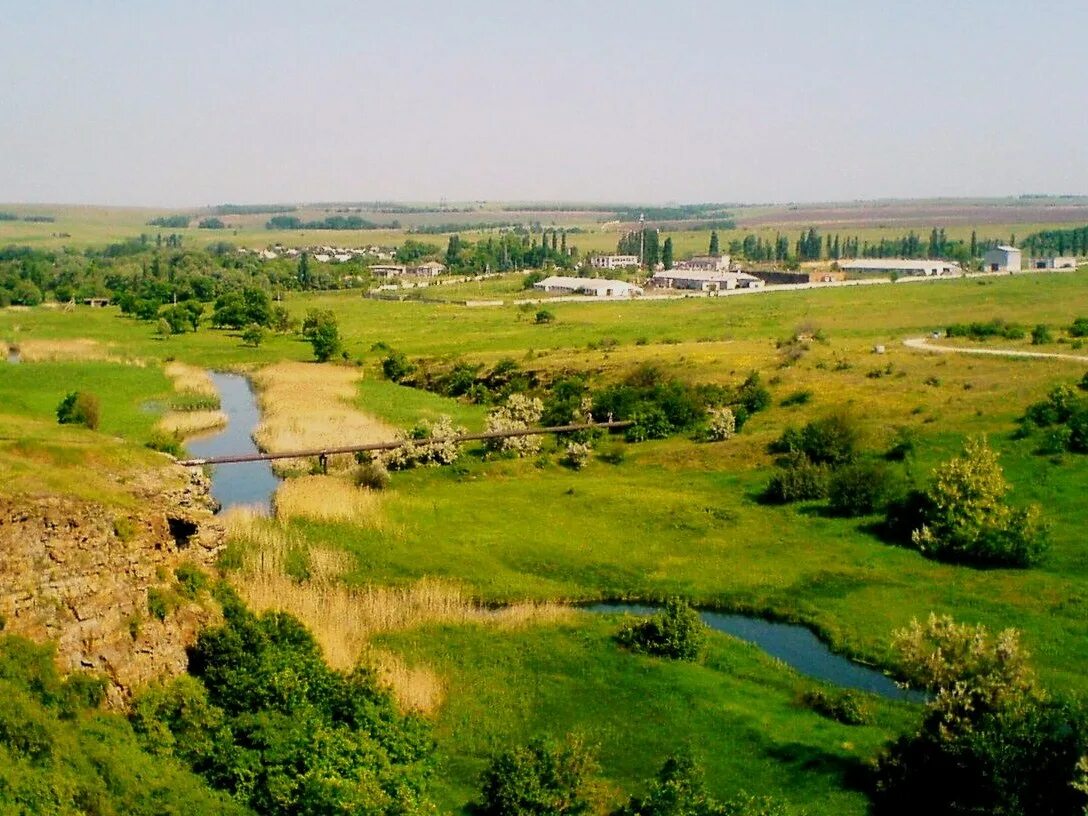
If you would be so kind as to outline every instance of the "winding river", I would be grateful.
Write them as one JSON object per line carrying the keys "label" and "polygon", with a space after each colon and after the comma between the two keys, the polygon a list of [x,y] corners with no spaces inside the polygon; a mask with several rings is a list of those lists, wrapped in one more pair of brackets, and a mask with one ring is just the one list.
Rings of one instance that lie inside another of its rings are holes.
{"label": "winding river", "polygon": [[[804,675],[845,688],[871,693],[889,699],[919,702],[926,698],[922,693],[902,689],[892,680],[880,672],[836,654],[805,626],[772,622],[757,617],[701,610],[702,618],[710,628],[751,643]],[[258,452],[252,436],[261,418],[256,398],[248,380],[242,375],[212,372],[211,377],[220,394],[222,409],[228,417],[228,425],[219,432],[192,440],[186,444],[192,456],[203,458],[212,456]],[[266,461],[212,467],[212,493],[223,509],[239,506],[257,507],[268,513],[279,481]],[[652,606],[618,602],[597,604],[583,608],[594,613],[649,615],[656,611]]]}
{"label": "winding river", "polygon": [[[221,430],[189,440],[185,444],[191,456],[198,458],[259,452],[251,436],[261,419],[256,397],[247,378],[239,374],[209,372],[220,396],[221,408],[228,418],[227,425]],[[239,506],[255,507],[266,514],[270,511],[272,499],[279,482],[267,460],[211,467],[212,494],[223,510]]]}

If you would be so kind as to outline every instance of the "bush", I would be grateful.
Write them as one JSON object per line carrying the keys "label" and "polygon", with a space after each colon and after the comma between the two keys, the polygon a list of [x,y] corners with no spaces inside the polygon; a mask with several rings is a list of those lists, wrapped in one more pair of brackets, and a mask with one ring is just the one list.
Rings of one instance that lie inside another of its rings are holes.
{"label": "bush", "polygon": [[872,715],[859,695],[853,692],[847,691],[830,692],[822,690],[811,690],[804,693],[801,698],[802,705],[823,716],[847,725],[859,725],[866,724],[872,721]]}
{"label": "bush", "polygon": [[732,438],[737,430],[737,424],[736,417],[730,408],[717,408],[708,410],[709,420],[705,435],[706,441],[723,441]]}
{"label": "bush", "polygon": [[699,659],[705,644],[707,627],[697,611],[682,599],[674,598],[667,601],[663,609],[651,617],[624,624],[615,636],[618,643],[633,651],[677,660],[694,661]]}
{"label": "bush", "polygon": [[199,593],[209,588],[209,579],[206,573],[193,563],[187,562],[178,566],[175,570],[175,578],[177,579],[181,595],[190,600],[195,599]]}
{"label": "bush", "polygon": [[800,457],[777,472],[772,478],[763,494],[764,500],[774,503],[790,503],[800,501],[823,499],[827,497],[830,470],[826,465],[813,463],[805,457]]}
{"label": "bush", "polygon": [[356,487],[378,491],[387,489],[391,481],[388,469],[379,461],[363,462],[355,471],[354,480]]}
{"label": "bush", "polygon": [[88,392],[73,391],[69,393],[58,406],[56,412],[59,424],[75,424],[82,425],[92,430],[99,428],[100,404],[97,396]]}
{"label": "bush", "polygon": [[244,343],[255,348],[259,347],[264,340],[265,335],[265,331],[263,327],[255,323],[251,323],[242,331],[242,339]]}
{"label": "bush", "polygon": [[596,764],[589,750],[579,741],[569,738],[564,743],[539,738],[524,746],[507,751],[493,758],[482,777],[482,800],[477,811],[484,816],[575,816],[592,813],[589,791],[589,777],[595,770]]}
{"label": "bush", "polygon": [[416,366],[409,361],[405,354],[398,352],[391,352],[382,361],[382,370],[385,377],[392,382],[399,383],[403,381],[416,370]]}
{"label": "bush", "polygon": [[454,425],[450,417],[444,415],[434,422],[422,421],[402,436],[405,444],[397,448],[382,452],[375,459],[391,470],[404,470],[419,466],[435,466],[452,464],[460,457],[462,445],[453,439],[466,433],[466,428]]}
{"label": "bush", "polygon": [[341,351],[341,341],[337,323],[334,313],[329,310],[310,310],[302,323],[302,336],[311,343],[316,361],[325,363]]}
{"label": "bush", "polygon": [[1078,317],[1072,324],[1068,331],[1071,337],[1078,338],[1083,338],[1088,337],[1088,317]]}
{"label": "bush", "polygon": [[1009,489],[994,453],[984,439],[972,439],[967,442],[961,455],[935,469],[922,524],[911,535],[912,544],[923,553],[937,559],[987,565],[1026,567],[1038,562],[1046,550],[1046,529],[1039,523],[1039,508],[1013,509],[1007,505],[1004,498]]}
{"label": "bush", "polygon": [[660,407],[650,406],[632,416],[633,425],[626,429],[625,438],[630,442],[640,442],[653,439],[666,439],[673,433],[673,427],[664,411]]}
{"label": "bush", "polygon": [[780,402],[781,407],[788,407],[806,404],[811,401],[813,395],[811,391],[807,390],[800,390],[789,395]]}
{"label": "bush", "polygon": [[556,320],[554,313],[545,309],[541,309],[536,312],[534,322],[539,325],[552,323]]}
{"label": "bush", "polygon": [[854,517],[872,514],[882,508],[891,490],[889,474],[887,468],[877,463],[854,463],[839,468],[832,472],[828,485],[829,508],[834,514],[847,517]]}
{"label": "bush", "polygon": [[1031,333],[1032,345],[1043,345],[1053,343],[1053,337],[1048,326],[1044,324],[1037,324]]}
{"label": "bush", "polygon": [[566,447],[563,456],[560,461],[565,466],[573,470],[581,470],[588,463],[592,449],[590,445],[582,442],[571,442]]}
{"label": "bush", "polygon": [[183,446],[183,442],[179,434],[175,433],[170,433],[159,430],[154,430],[150,439],[146,444],[146,447],[156,451],[166,453],[176,458],[181,458],[185,456],[185,451]]}
{"label": "bush", "polygon": [[[529,429],[538,422],[543,412],[543,403],[537,398],[532,398],[519,394],[512,394],[504,405],[489,412],[486,422],[486,432],[504,432]],[[488,438],[485,443],[488,450],[492,452],[512,453],[517,456],[526,456],[538,452],[541,444],[540,435],[525,435],[522,436]]]}

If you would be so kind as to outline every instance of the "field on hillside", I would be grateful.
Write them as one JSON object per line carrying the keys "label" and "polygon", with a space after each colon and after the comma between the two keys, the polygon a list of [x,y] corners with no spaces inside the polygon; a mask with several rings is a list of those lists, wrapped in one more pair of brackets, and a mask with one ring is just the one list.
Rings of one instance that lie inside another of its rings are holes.
{"label": "field on hillside", "polygon": [[[584,470],[566,468],[553,439],[529,459],[488,458],[474,446],[453,466],[394,472],[387,490],[357,492],[344,475],[307,475],[285,489],[276,517],[242,527],[223,567],[242,593],[316,614],[328,653],[384,660],[390,682],[424,686],[439,746],[437,794],[442,812],[465,812],[488,756],[536,734],[578,733],[597,748],[604,783],[597,797],[610,805],[639,790],[669,752],[691,744],[705,762],[714,793],[770,792],[813,814],[866,813],[866,796],[854,787],[858,769],[918,717],[919,707],[872,698],[872,723],[849,727],[820,716],[798,702],[816,684],[735,639],[715,634],[703,664],[677,664],[624,652],[610,639],[620,621],[584,612],[553,614],[556,604],[607,599],[659,600],[679,594],[698,604],[803,622],[838,650],[894,672],[891,632],[932,611],[996,628],[1017,626],[1047,686],[1067,693],[1088,694],[1088,554],[1082,533],[1088,522],[1088,459],[1074,454],[1038,456],[1039,438],[1015,439],[1016,418],[1056,385],[1080,382],[1087,366],[1076,362],[925,353],[901,344],[951,324],[996,318],[1054,329],[1054,343],[1032,347],[1029,339],[988,341],[994,347],[1085,353],[1063,330],[1088,311],[1088,271],[653,302],[555,303],[553,323],[536,325],[533,307],[470,308],[446,303],[372,301],[354,292],[288,295],[284,305],[298,318],[314,307],[335,313],[349,359],[344,365],[310,363],[311,345],[294,336],[270,334],[259,349],[244,345],[238,333],[211,329],[160,339],[152,326],[107,309],[0,309],[0,341],[38,354],[42,360],[0,365],[0,467],[7,491],[111,491],[105,475],[75,484],[80,467],[122,460],[133,470],[162,460],[142,447],[173,396],[166,360],[215,369],[263,370],[257,380],[277,405],[277,422],[306,442],[308,416],[336,416],[344,428],[386,433],[446,414],[472,430],[482,429],[487,408],[386,381],[379,361],[390,348],[436,367],[511,361],[544,380],[573,372],[600,388],[647,366],[687,383],[734,386],[757,370],[773,399],[735,438],[714,444],[682,436],[642,443],[603,439]],[[1052,542],[1045,561],[1031,570],[982,569],[938,563],[880,538],[874,517],[832,518],[821,501],[769,506],[758,499],[775,468],[768,446],[787,428],[834,412],[851,415],[867,451],[881,455],[909,430],[915,452],[890,468],[902,479],[921,483],[971,435],[985,434],[1000,455],[1016,506],[1040,503]],[[54,412],[65,392],[89,389],[102,396],[101,430],[57,429]],[[519,622],[493,620],[490,607],[511,602],[531,611]],[[441,610],[417,597],[443,586]],[[55,462],[67,463],[56,480],[40,474]],[[378,608],[404,606],[377,624]]]}

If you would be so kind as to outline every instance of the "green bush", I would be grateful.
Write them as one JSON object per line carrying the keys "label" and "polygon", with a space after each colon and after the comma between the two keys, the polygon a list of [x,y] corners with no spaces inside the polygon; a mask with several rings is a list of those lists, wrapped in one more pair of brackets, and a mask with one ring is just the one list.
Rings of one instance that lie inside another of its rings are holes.
{"label": "green bush", "polygon": [[1032,345],[1043,345],[1053,343],[1053,337],[1049,327],[1045,324],[1037,324],[1031,333]]}
{"label": "green bush", "polygon": [[373,461],[360,464],[355,472],[354,480],[356,487],[378,491],[387,489],[391,480],[388,469],[380,462]]}
{"label": "green bush", "polygon": [[58,406],[56,412],[59,424],[77,424],[82,425],[92,430],[99,428],[100,404],[97,396],[88,392],[73,391],[69,393]]}
{"label": "green bush", "polygon": [[628,428],[625,433],[626,439],[631,442],[640,442],[653,439],[666,439],[673,433],[673,427],[664,411],[658,407],[652,406],[632,416],[634,424]]}
{"label": "green bush", "polygon": [[209,589],[209,576],[196,565],[190,562],[186,562],[179,565],[174,571],[178,584],[180,594],[190,600],[195,599],[200,592]]}
{"label": "green bush", "polygon": [[742,793],[725,802],[720,802],[710,796],[706,788],[702,767],[686,751],[667,759],[648,788],[644,796],[631,798],[627,803],[615,812],[614,816],[788,816],[784,805],[767,797],[754,797]]}
{"label": "green bush", "polygon": [[662,610],[647,618],[625,623],[615,636],[619,644],[633,651],[677,660],[694,661],[699,659],[705,645],[707,628],[697,611],[681,598],[668,599]]}
{"label": "green bush", "polygon": [[866,724],[872,721],[872,714],[859,695],[850,691],[843,691],[831,692],[817,689],[804,692],[801,698],[802,705],[819,714],[846,725],[859,725]]}
{"label": "green bush", "polygon": [[883,507],[892,489],[891,478],[887,468],[878,463],[851,463],[836,469],[831,473],[828,485],[829,508],[834,514],[846,517],[856,517],[872,514]]}
{"label": "green bush", "polygon": [[855,421],[844,413],[835,413],[808,423],[801,429],[787,428],[779,439],[772,444],[772,451],[786,454],[803,455],[812,463],[837,466],[850,462],[855,458],[860,434]]}
{"label": "green bush", "polygon": [[385,378],[393,382],[400,383],[409,377],[415,370],[416,366],[410,362],[404,353],[392,351],[382,361],[382,370]]}
{"label": "green bush", "polygon": [[534,318],[534,322],[539,325],[553,323],[556,318],[553,312],[546,309],[542,309],[537,311]]}
{"label": "green bush", "polygon": [[181,437],[176,433],[171,433],[160,430],[154,430],[146,445],[150,449],[168,454],[176,458],[183,458],[185,455],[185,451]]}
{"label": "green bush", "polygon": [[1078,317],[1071,325],[1068,332],[1072,338],[1083,338],[1088,337],[1088,317]]}
{"label": "green bush", "polygon": [[590,751],[579,741],[569,738],[562,743],[545,739],[537,739],[527,745],[509,750],[493,758],[482,777],[482,800],[477,809],[482,816],[575,816],[592,813],[592,807],[589,795],[589,778],[596,766]]}
{"label": "green bush", "polygon": [[799,457],[786,466],[779,469],[771,479],[763,495],[764,500],[773,503],[790,503],[800,501],[823,499],[827,497],[831,470],[826,465],[814,463],[803,457]]}

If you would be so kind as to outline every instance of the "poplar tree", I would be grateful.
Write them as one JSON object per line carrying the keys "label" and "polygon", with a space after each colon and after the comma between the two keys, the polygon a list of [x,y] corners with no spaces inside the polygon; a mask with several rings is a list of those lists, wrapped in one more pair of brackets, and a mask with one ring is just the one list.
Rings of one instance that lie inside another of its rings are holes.
{"label": "poplar tree", "polygon": [[665,269],[668,270],[673,268],[673,245],[671,237],[666,237],[662,247],[661,260]]}
{"label": "poplar tree", "polygon": [[709,244],[709,254],[712,256],[716,256],[720,254],[719,243],[719,238],[716,231],[712,231]]}

